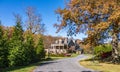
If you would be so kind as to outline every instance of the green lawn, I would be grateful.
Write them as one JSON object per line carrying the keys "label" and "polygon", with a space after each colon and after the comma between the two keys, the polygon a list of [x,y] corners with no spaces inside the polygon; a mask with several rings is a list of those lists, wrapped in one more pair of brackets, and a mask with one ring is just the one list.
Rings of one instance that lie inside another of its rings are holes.
{"label": "green lawn", "polygon": [[73,53],[71,56],[71,57],[75,57],[81,54],[77,54]]}
{"label": "green lawn", "polygon": [[38,63],[31,64],[27,66],[12,67],[3,69],[2,72],[32,72],[34,68],[35,70],[36,66],[40,65],[40,62],[36,62]]}

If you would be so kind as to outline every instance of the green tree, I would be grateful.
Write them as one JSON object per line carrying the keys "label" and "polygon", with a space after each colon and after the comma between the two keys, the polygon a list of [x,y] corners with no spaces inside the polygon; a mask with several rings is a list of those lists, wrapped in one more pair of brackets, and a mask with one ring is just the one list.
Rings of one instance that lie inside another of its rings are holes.
{"label": "green tree", "polygon": [[8,53],[7,40],[7,36],[5,32],[4,33],[3,28],[1,24],[0,27],[0,67],[7,67],[8,65],[8,58],[7,60]]}
{"label": "green tree", "polygon": [[16,21],[16,25],[15,25],[13,34],[10,40],[9,47],[10,47],[8,59],[9,59],[9,65],[11,66],[15,66],[24,64],[25,60],[24,50],[23,43],[23,38],[22,34],[23,36],[23,31],[22,27],[21,23],[22,25],[21,18],[19,15],[15,15]]}
{"label": "green tree", "polygon": [[36,58],[35,46],[34,48],[34,43],[33,39],[32,34],[30,31],[28,34],[25,35],[27,35],[25,39],[25,44],[24,45],[27,51],[26,53],[27,57],[29,60],[29,62],[35,62],[37,57]]}
{"label": "green tree", "polygon": [[43,58],[45,58],[45,52],[44,48],[43,39],[41,38],[39,38],[38,44],[36,48],[36,51],[37,57],[39,60]]}
{"label": "green tree", "polygon": [[2,40],[3,30],[2,32],[2,27],[0,25],[0,66],[1,68],[4,64],[3,65],[4,61],[4,58],[2,57],[4,57],[2,52],[3,52],[4,47],[3,49],[2,45],[3,41]]}

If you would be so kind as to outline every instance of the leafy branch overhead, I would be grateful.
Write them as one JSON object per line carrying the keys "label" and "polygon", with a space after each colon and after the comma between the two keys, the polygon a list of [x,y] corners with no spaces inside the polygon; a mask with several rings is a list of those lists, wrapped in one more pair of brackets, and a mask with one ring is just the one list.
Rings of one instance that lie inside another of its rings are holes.
{"label": "leafy branch overhead", "polygon": [[68,27],[67,34],[70,36],[77,34],[82,32],[83,33],[87,34],[89,36],[84,40],[92,46],[96,46],[104,43],[106,39],[112,39],[113,56],[114,60],[116,58],[114,58],[116,54],[117,59],[118,57],[118,41],[120,37],[120,0],[71,0],[65,5],[67,6],[63,9],[59,8],[56,10],[56,12],[60,17],[60,24],[57,24],[53,25],[57,28],[57,32],[58,32],[62,29],[67,29]]}

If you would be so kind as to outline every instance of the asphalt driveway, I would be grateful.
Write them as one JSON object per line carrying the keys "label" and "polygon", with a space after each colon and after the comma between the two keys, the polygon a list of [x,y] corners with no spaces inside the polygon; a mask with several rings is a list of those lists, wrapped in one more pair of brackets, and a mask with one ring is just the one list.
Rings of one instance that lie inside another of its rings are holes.
{"label": "asphalt driveway", "polygon": [[33,71],[36,72],[98,72],[91,69],[88,69],[80,65],[78,61],[84,59],[88,57],[84,55],[79,55],[79,56],[71,58],[59,59],[60,60],[48,61],[44,62]]}

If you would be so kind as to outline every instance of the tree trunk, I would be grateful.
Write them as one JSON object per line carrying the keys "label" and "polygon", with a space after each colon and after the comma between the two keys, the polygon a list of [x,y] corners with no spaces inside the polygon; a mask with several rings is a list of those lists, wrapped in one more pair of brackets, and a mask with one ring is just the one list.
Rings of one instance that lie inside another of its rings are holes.
{"label": "tree trunk", "polygon": [[118,34],[116,33],[114,33],[112,39],[112,61],[113,63],[117,63],[120,62],[119,55],[118,40]]}

